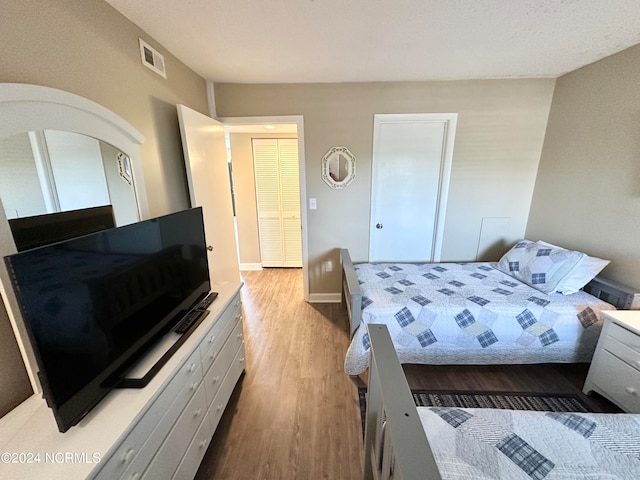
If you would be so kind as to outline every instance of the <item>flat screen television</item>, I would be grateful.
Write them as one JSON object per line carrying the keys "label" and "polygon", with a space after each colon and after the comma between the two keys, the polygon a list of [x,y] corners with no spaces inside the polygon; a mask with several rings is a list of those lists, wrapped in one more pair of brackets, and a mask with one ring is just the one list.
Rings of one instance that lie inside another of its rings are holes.
{"label": "flat screen television", "polygon": [[68,240],[5,257],[35,354],[44,396],[53,412],[60,431],[64,432],[77,423],[112,389],[117,386],[145,352],[186,316],[191,316],[209,292],[210,284],[202,212],[200,207]]}
{"label": "flat screen television", "polygon": [[18,252],[58,242],[64,240],[116,227],[112,205],[101,206],[20,218],[10,219],[9,223],[16,246]]}

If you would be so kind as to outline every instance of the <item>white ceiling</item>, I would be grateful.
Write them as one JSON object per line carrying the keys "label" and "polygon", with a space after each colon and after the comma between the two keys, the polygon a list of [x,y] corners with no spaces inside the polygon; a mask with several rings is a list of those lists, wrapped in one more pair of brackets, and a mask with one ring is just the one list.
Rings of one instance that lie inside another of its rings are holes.
{"label": "white ceiling", "polygon": [[216,82],[251,83],[286,83],[441,80],[461,79],[557,77],[640,42],[640,2],[635,0],[145,0],[105,0],[136,24],[169,51],[206,79]]}

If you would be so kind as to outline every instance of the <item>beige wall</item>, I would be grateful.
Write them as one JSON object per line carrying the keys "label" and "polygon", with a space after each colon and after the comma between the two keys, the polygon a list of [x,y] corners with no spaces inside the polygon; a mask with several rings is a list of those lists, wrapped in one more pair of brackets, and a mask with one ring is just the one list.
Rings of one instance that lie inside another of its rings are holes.
{"label": "beige wall", "polygon": [[531,239],[541,238],[571,248],[579,249],[613,261],[604,271],[603,276],[640,288],[640,92],[638,82],[640,75],[640,46],[636,46],[559,78],[557,82],[526,234]]}
{"label": "beige wall", "polygon": [[[140,150],[151,217],[188,208],[188,198],[176,109],[176,103],[182,103],[205,114],[208,108],[205,81],[162,48],[167,68],[167,80],[163,79],[141,64],[138,47],[138,35],[153,46],[161,47],[139,29],[102,0],[29,0],[0,0],[0,82],[27,83],[53,87],[83,96],[106,107],[122,117],[147,138]],[[31,392],[6,316],[4,306],[0,303],[0,415]]]}
{"label": "beige wall", "polygon": [[[524,234],[555,81],[550,79],[534,80],[514,80],[396,83],[261,85],[215,84],[217,114],[223,117],[285,115],[304,115],[307,197],[317,197],[318,209],[308,212],[308,237],[310,288],[311,294],[340,292],[339,270],[324,272],[321,264],[329,258],[339,265],[338,248],[349,247],[355,262],[368,259],[373,115],[377,113],[459,113],[442,256],[442,260],[476,260],[482,218],[487,217],[506,217],[511,219],[503,238],[511,242]],[[321,179],[321,158],[331,146],[346,145],[357,158],[357,178],[345,190],[332,190]]]}
{"label": "beige wall", "polygon": [[[32,0],[28,2],[13,0],[0,0],[1,23],[0,34],[0,82],[31,83],[60,89],[77,94],[99,103],[122,117],[142,133],[146,139],[140,150],[151,216],[157,216],[189,207],[176,109],[176,103],[182,103],[202,113],[208,112],[205,80],[189,69],[103,0],[57,0],[53,2],[45,0]],[[138,44],[139,35],[164,55],[167,68],[166,80],[141,64]]]}
{"label": "beige wall", "polygon": [[240,267],[247,266],[255,266],[261,263],[260,243],[257,217],[252,138],[296,138],[297,134],[273,134],[231,133],[229,136],[231,153],[238,238]]}

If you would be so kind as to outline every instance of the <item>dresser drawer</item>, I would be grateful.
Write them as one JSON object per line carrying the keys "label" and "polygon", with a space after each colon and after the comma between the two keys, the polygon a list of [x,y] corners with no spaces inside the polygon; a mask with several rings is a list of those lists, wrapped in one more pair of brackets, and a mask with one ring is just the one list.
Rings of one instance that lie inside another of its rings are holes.
{"label": "dresser drawer", "polygon": [[187,448],[191,442],[201,423],[206,416],[207,410],[204,388],[203,389],[202,384],[185,409],[153,459],[149,467],[144,473],[143,478],[152,480],[172,477]]}
{"label": "dresser drawer", "polygon": [[616,324],[611,323],[605,334],[601,347],[619,358],[631,366],[640,370],[640,336],[637,335]]}
{"label": "dresser drawer", "polygon": [[214,432],[209,421],[203,421],[180,463],[176,472],[173,478],[175,480],[192,480],[196,473],[211,441]]}
{"label": "dresser drawer", "polygon": [[193,381],[184,386],[182,391],[178,395],[176,399],[142,448],[125,473],[122,480],[137,480],[145,469],[154,456],[158,448],[162,443],[163,439],[171,429],[185,407],[198,388],[201,384],[201,367],[198,366],[196,375],[194,375]]}
{"label": "dresser drawer", "polygon": [[210,404],[215,396],[225,375],[233,361],[235,355],[239,346],[243,343],[242,323],[238,322],[222,348],[213,365],[206,374],[204,381],[208,404]]}
{"label": "dresser drawer", "polygon": [[153,456],[166,434],[187,404],[201,382],[202,376],[199,352],[196,350],[180,369],[151,406],[117,449],[106,461],[104,465],[95,478],[109,480],[135,478],[135,473],[144,469]]}
{"label": "dresser drawer", "polygon": [[225,310],[222,316],[218,319],[205,336],[200,346],[203,366],[203,372],[206,373],[215,360],[229,335],[232,330],[239,321],[241,316],[239,307],[231,305]]}
{"label": "dresser drawer", "polygon": [[627,345],[612,337],[605,338],[603,345],[603,350],[610,353],[619,358],[619,359],[640,372],[640,353],[634,350]]}
{"label": "dresser drawer", "polygon": [[211,423],[214,433],[216,429],[228,402],[232,394],[237,382],[245,368],[245,356],[244,343],[242,343],[237,350],[218,391],[208,411],[208,418]]}
{"label": "dresser drawer", "polygon": [[640,412],[640,372],[623,362],[606,350],[602,351],[598,363],[594,367],[592,382],[602,390],[607,397],[627,412]]}

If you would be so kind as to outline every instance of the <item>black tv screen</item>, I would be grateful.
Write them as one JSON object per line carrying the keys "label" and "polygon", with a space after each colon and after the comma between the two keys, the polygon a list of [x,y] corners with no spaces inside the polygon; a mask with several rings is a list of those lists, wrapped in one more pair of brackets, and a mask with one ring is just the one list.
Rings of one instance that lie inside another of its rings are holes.
{"label": "black tv screen", "polygon": [[17,250],[19,252],[95,232],[116,227],[112,205],[106,205],[62,212],[10,219],[9,223]]}
{"label": "black tv screen", "polygon": [[195,307],[210,290],[207,256],[201,208],[195,208],[121,227],[110,229],[5,257],[35,353],[44,395],[53,411],[60,431],[65,431],[74,425],[114,387],[140,356]]}

